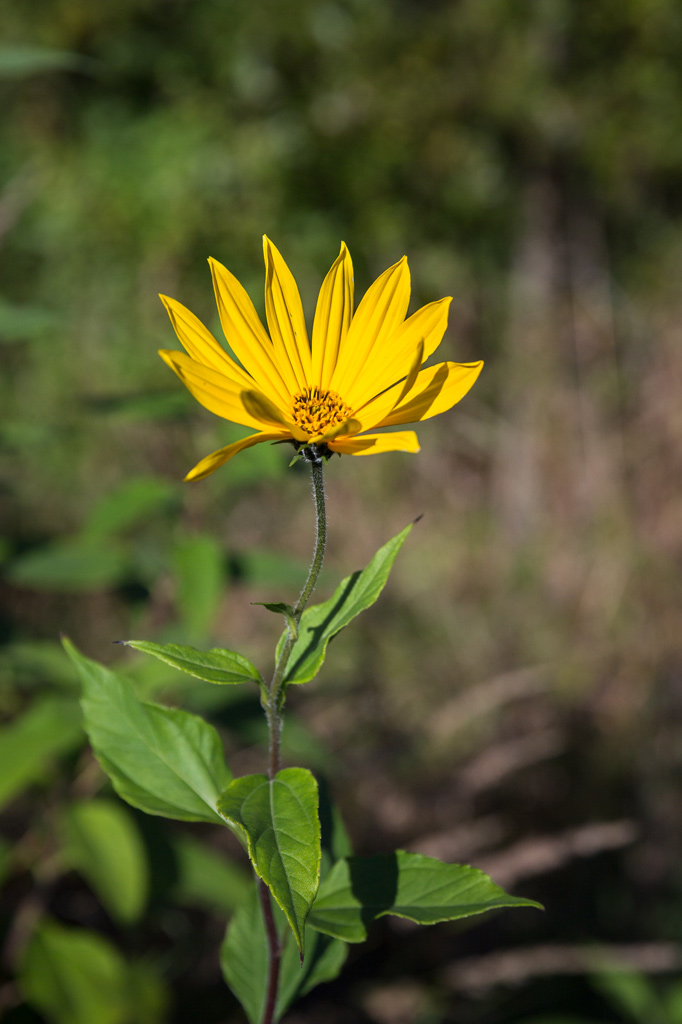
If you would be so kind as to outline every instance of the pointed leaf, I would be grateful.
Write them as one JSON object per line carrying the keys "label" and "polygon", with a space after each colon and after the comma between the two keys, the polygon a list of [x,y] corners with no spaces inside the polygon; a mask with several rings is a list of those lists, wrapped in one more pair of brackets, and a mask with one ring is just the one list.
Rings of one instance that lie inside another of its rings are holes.
{"label": "pointed leaf", "polygon": [[217,648],[206,651],[201,651],[193,647],[174,644],[158,644],[150,642],[130,640],[120,642],[125,646],[130,647],[152,656],[184,672],[202,680],[217,684],[232,684],[250,682],[263,683],[260,674],[248,659],[238,653],[225,649]]}
{"label": "pointed leaf", "polygon": [[268,886],[288,920],[302,955],[304,950],[304,925],[318,889],[321,857],[320,823],[318,813],[318,790],[316,781],[307,769],[289,768],[278,772],[273,781],[264,775],[253,775],[235,779],[221,796],[218,805],[219,812],[245,835],[251,860],[258,875]]}
{"label": "pointed leaf", "polygon": [[257,606],[261,606],[274,613],[279,614],[283,614],[288,619],[294,616],[294,609],[290,604],[283,602],[251,602]]}
{"label": "pointed leaf", "polygon": [[[226,982],[241,1003],[251,1024],[261,1024],[267,990],[268,970],[268,951],[266,934],[257,890],[252,884],[250,893],[229,924],[221,952],[221,965]],[[296,998],[305,994],[321,983],[332,980],[340,973],[348,951],[346,943],[319,933],[306,926],[306,959],[301,967],[297,945],[285,919],[278,907],[274,907],[276,921],[283,945],[278,996],[274,1020],[279,1020]]]}
{"label": "pointed leaf", "polygon": [[142,839],[129,811],[117,801],[98,799],[72,804],[65,810],[62,826],[65,843],[63,855],[68,866],[82,873],[114,920],[125,924],[132,923],[139,919],[146,905],[149,882],[146,852]]}
{"label": "pointed leaf", "polygon": [[82,655],[67,639],[64,646],[78,668],[83,685],[82,705],[86,729],[96,756],[120,796],[129,803],[148,813],[182,820],[216,822],[222,821],[216,809],[219,795],[230,782],[231,775],[225,764],[221,740],[214,728],[199,717],[180,710],[140,702],[126,679]]}
{"label": "pointed leaf", "polygon": [[290,604],[282,602],[252,602],[256,605],[259,605],[274,613],[283,615],[287,623],[291,636],[297,638],[298,628],[295,617],[295,610]]}
{"label": "pointed leaf", "polygon": [[[386,583],[395,558],[411,529],[411,523],[377,552],[365,569],[354,573],[342,581],[331,598],[322,604],[312,606],[305,610],[299,623],[297,639],[292,649],[285,677],[285,685],[302,684],[314,678],[323,663],[329,641],[356,616],[375,602]],[[280,640],[277,652],[278,657],[286,639],[286,632]]]}
{"label": "pointed leaf", "polygon": [[481,871],[467,866],[450,864],[419,854],[398,851],[392,854],[364,858],[352,857],[338,862],[322,884],[309,918],[309,924],[316,929],[349,942],[362,942],[366,939],[368,925],[380,916],[391,915],[406,918],[420,924],[430,924],[469,917],[489,910],[510,907],[534,907],[542,910],[541,905],[533,901],[510,896]]}

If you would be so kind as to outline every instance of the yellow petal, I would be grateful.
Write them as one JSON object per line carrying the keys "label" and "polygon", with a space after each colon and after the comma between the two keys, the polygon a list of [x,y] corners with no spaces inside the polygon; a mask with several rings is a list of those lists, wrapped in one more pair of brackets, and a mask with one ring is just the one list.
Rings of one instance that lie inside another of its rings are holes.
{"label": "yellow petal", "polygon": [[215,370],[191,359],[183,353],[170,350],[160,350],[159,355],[178,376],[195,398],[206,408],[213,413],[225,419],[248,426],[262,428],[262,421],[245,408],[242,398],[243,388]]}
{"label": "yellow petal", "polygon": [[225,337],[240,362],[255,381],[259,390],[267,394],[270,399],[286,406],[290,401],[290,388],[285,384],[275,361],[272,344],[246,291],[235,277],[224,266],[213,259],[209,259],[218,309]]}
{"label": "yellow petal", "polygon": [[267,320],[276,360],[283,379],[293,394],[303,391],[311,380],[311,355],[300,296],[293,275],[274,244],[265,235],[263,241],[266,272],[265,291],[265,304]]}
{"label": "yellow petal", "polygon": [[483,366],[483,361],[469,364],[451,363],[441,363],[420,372],[410,395],[377,425],[386,426],[421,421],[448,410],[465,396],[477,379]]}
{"label": "yellow petal", "polygon": [[357,380],[361,388],[365,364],[373,349],[393,333],[404,319],[409,302],[410,292],[410,276],[406,258],[404,256],[400,261],[385,271],[372,285],[363,298],[353,318],[345,340],[340,349],[336,367],[330,383],[331,390],[337,391],[350,406],[356,405],[352,389]]}
{"label": "yellow petal", "polygon": [[347,436],[358,433],[362,428],[362,423],[356,419],[350,418],[344,422],[336,425],[328,430],[324,433],[310,438],[308,444],[318,444],[327,443],[334,439]]}
{"label": "yellow petal", "polygon": [[211,333],[193,313],[179,302],[165,295],[159,296],[167,311],[176,334],[181,343],[191,358],[215,369],[245,387],[253,387],[253,381],[229,356]]}
{"label": "yellow petal", "polygon": [[400,403],[403,399],[412,389],[417,379],[419,373],[419,369],[424,361],[424,341],[420,340],[413,358],[413,361],[398,397],[396,405]]}
{"label": "yellow petal", "polygon": [[270,426],[280,426],[286,430],[288,434],[292,436],[297,440],[308,441],[310,436],[303,431],[294,423],[289,421],[279,409],[264,395],[254,390],[241,392],[240,398],[247,411],[262,424]]}
{"label": "yellow petal", "polygon": [[354,285],[352,261],[346,245],[342,241],[340,253],[324,280],[319,295],[314,319],[312,339],[312,384],[327,389],[336,365],[339,351],[347,334],[353,313]]}
{"label": "yellow petal", "polygon": [[359,435],[346,439],[339,439],[329,443],[329,449],[342,454],[361,455],[377,454],[392,451],[400,451],[412,453],[418,453],[420,448],[417,436],[414,431],[400,431],[382,434],[371,434]]}
{"label": "yellow petal", "polygon": [[240,452],[259,443],[283,439],[282,433],[268,432],[261,432],[247,437],[220,449],[201,460],[185,477],[185,481],[196,481],[204,478],[212,473],[227,461]]}
{"label": "yellow petal", "polygon": [[356,414],[361,417],[363,431],[384,424],[386,418],[403,400],[411,391],[419,375],[421,365],[423,361],[424,345],[420,342],[414,355],[412,365],[405,380],[384,392],[365,404]]}
{"label": "yellow petal", "polygon": [[405,376],[414,357],[415,349],[421,340],[424,344],[423,362],[433,353],[440,343],[447,326],[448,314],[451,298],[447,297],[422,307],[400,325],[394,333],[375,346],[367,360],[361,376],[349,396],[343,396],[356,410],[371,398]]}

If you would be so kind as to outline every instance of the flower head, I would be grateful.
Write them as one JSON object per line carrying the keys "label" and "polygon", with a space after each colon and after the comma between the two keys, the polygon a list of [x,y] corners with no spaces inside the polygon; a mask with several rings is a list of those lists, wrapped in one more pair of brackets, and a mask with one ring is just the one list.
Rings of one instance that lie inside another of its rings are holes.
{"label": "flower head", "polygon": [[161,295],[176,333],[187,353],[161,349],[160,355],[202,405],[215,414],[236,423],[255,428],[256,432],[205,457],[185,478],[196,481],[208,475],[237,453],[260,442],[291,441],[296,447],[322,455],[332,453],[366,455],[390,451],[418,452],[419,446],[415,431],[370,432],[379,428],[417,422],[448,410],[470,390],[484,364],[443,362],[422,370],[422,365],[440,344],[446,327],[450,297],[432,302],[405,319],[410,296],[410,277],[406,257],[388,269],[373,283],[354,312],[353,264],[345,243],[321,286],[309,343],[299,292],[293,276],[276,247],[265,237],[265,303],[269,337],[243,287],[222,264],[209,259],[221,323],[235,361],[192,313],[177,301]]}

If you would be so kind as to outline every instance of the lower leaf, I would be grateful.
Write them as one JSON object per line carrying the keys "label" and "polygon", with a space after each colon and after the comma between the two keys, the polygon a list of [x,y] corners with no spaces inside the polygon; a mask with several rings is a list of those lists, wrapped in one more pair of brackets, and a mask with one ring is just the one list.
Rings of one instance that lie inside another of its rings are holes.
{"label": "lower leaf", "polygon": [[67,639],[63,644],[79,671],[83,686],[82,705],[85,727],[97,759],[110,778],[118,794],[130,804],[148,813],[186,821],[223,822],[216,809],[218,797],[230,781],[231,775],[225,763],[221,740],[215,729],[200,717],[181,710],[140,702],[131,685],[124,677],[83,656]]}
{"label": "lower leaf", "polygon": [[321,846],[317,783],[309,771],[300,767],[281,770],[271,781],[266,775],[252,775],[233,780],[218,801],[219,813],[243,833],[247,841],[249,855],[257,874],[267,884],[290,924],[302,957],[304,953],[304,926],[319,886]]}
{"label": "lower leaf", "polygon": [[[228,927],[221,951],[221,965],[226,982],[242,1005],[251,1024],[261,1024],[268,984],[269,959],[267,939],[257,889],[253,885],[250,894],[234,916]],[[305,994],[323,982],[333,980],[340,972],[346,959],[348,948],[344,942],[319,933],[306,926],[306,961],[301,967],[297,945],[283,913],[274,906],[278,931],[283,943],[278,997],[274,1020],[279,1020],[296,998]]]}

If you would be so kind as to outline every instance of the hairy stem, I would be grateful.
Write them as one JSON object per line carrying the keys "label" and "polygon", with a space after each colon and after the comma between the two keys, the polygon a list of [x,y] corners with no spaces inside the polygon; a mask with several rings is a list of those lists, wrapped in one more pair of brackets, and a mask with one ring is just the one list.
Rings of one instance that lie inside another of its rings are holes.
{"label": "hairy stem", "polygon": [[[311,449],[309,461],[311,466],[313,490],[316,514],[316,536],[314,553],[306,581],[294,609],[294,622],[297,627],[316,584],[322,567],[326,543],[326,510],[324,486],[323,461],[317,454],[315,449]],[[280,745],[282,722],[280,702],[282,684],[288,661],[296,639],[296,632],[288,625],[286,639],[281,652],[268,690],[267,701],[265,709],[268,724],[269,740],[269,777],[274,778],[280,768]]]}
{"label": "hairy stem", "polygon": [[264,919],[269,951],[269,972],[265,1006],[262,1020],[262,1024],[272,1024],[276,1007],[279,981],[281,958],[281,946],[275,923],[270,893],[268,887],[262,880],[258,880],[259,896]]}
{"label": "hairy stem", "polygon": [[316,538],[314,554],[307,578],[294,610],[297,625],[317,582],[323,563],[326,541],[326,511],[323,469],[323,462],[321,460],[311,462],[313,491],[316,513]]}
{"label": "hairy stem", "polygon": [[[280,746],[282,722],[281,694],[285,671],[296,639],[299,622],[314,589],[322,567],[326,542],[326,513],[323,470],[323,460],[314,448],[306,449],[305,456],[311,467],[313,490],[316,513],[316,537],[313,558],[306,581],[294,609],[293,621],[287,625],[287,635],[268,690],[265,705],[269,736],[269,778],[273,780],[280,767]],[[273,1024],[278,991],[281,957],[281,944],[277,932],[269,890],[265,883],[259,880],[259,893],[268,943],[269,959],[268,986],[262,1024]]]}

